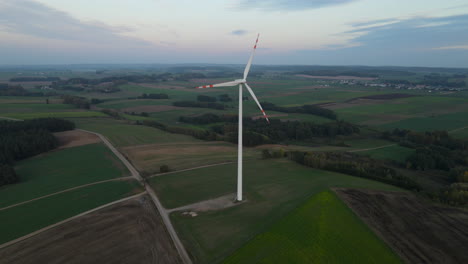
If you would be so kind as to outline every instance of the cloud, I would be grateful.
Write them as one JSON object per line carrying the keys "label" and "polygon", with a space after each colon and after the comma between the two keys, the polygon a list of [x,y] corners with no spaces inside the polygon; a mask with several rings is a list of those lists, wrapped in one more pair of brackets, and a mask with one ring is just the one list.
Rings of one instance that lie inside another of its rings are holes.
{"label": "cloud", "polygon": [[380,20],[356,23],[354,28],[341,34],[348,37],[348,43],[342,46],[336,45],[330,45],[324,50],[301,50],[289,55],[290,59],[303,64],[311,63],[335,65],[381,65],[454,67],[468,67],[468,20],[468,15],[462,15],[433,18],[429,17],[397,18],[393,20]]}
{"label": "cloud", "polygon": [[267,11],[285,11],[283,10],[292,11],[300,11],[306,9],[314,9],[321,8],[329,6],[340,5],[350,3],[358,0],[243,0],[239,3],[238,8],[243,9],[259,9]]}
{"label": "cloud", "polygon": [[386,47],[392,50],[398,49],[405,50],[421,50],[427,48],[433,48],[459,45],[459,43],[468,43],[468,15],[457,15],[459,16],[438,17],[434,18],[422,17],[411,18],[387,24],[369,27],[358,27],[344,33],[361,33],[363,34],[353,39],[353,42],[363,43],[364,46],[373,47]]}
{"label": "cloud", "polygon": [[239,30],[235,30],[230,32],[231,35],[241,36],[247,34],[248,32],[248,31],[240,29]]}
{"label": "cloud", "polygon": [[392,18],[390,18],[388,19],[371,20],[369,21],[359,22],[351,23],[351,26],[354,27],[369,27],[376,26],[380,24],[387,23],[391,23],[396,22],[399,20]]}
{"label": "cloud", "polygon": [[468,50],[468,45],[457,45],[453,46],[449,46],[433,48],[435,50]]}
{"label": "cloud", "polygon": [[28,0],[16,0],[14,1],[4,1],[0,3],[0,31],[11,33],[18,34],[53,40],[63,40],[102,44],[123,43],[141,45],[147,45],[151,43],[142,40],[121,35],[132,31],[132,29],[127,27],[116,27],[97,22],[87,22],[81,21],[64,12],[34,1]]}

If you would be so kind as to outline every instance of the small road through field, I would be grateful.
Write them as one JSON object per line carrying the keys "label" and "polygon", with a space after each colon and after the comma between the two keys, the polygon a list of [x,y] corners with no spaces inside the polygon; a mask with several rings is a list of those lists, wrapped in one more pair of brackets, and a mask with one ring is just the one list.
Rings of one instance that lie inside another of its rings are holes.
{"label": "small road through field", "polygon": [[390,145],[386,145],[377,147],[362,149],[352,150],[346,152],[359,152],[372,150],[385,148],[397,145],[398,144],[388,144]]}
{"label": "small road through field", "polygon": [[171,174],[188,171],[204,168],[217,166],[229,164],[235,163],[237,162],[222,162],[224,163],[220,163],[205,165],[196,167],[185,169],[173,171],[165,173],[154,174],[148,177],[149,178],[157,177],[158,176],[162,176],[166,175]]}
{"label": "small road through field", "polygon": [[147,193],[149,194],[157,208],[169,233],[180,256],[183,262],[187,264],[191,264],[192,262],[188,254],[178,236],[170,220],[169,215],[166,209],[162,205],[159,199],[153,189],[147,184],[145,182],[137,170],[133,166],[104,136],[98,133],[86,130],[79,129],[79,130],[94,134],[100,137],[101,139],[106,145],[125,165],[131,173],[133,177],[139,181],[145,188]]}
{"label": "small road through field", "polygon": [[466,127],[463,127],[455,129],[448,131],[448,133],[453,133],[458,131],[463,130],[468,128],[468,126],[464,126]]}
{"label": "small road through field", "polygon": [[5,248],[16,243],[31,237],[55,227],[80,217],[94,212],[104,208],[118,203],[136,198],[146,194],[146,191],[138,194],[121,199],[101,206],[74,216],[54,224],[41,229],[24,236],[8,242],[0,245],[0,249]]}
{"label": "small road through field", "polygon": [[25,201],[15,204],[0,208],[0,211],[4,210],[18,206],[31,202],[45,198],[59,194],[71,191],[82,188],[99,184],[104,183],[115,181],[119,181],[132,179],[133,181],[133,177],[122,177],[118,178],[100,181],[82,185],[71,188],[57,192],[50,194]]}

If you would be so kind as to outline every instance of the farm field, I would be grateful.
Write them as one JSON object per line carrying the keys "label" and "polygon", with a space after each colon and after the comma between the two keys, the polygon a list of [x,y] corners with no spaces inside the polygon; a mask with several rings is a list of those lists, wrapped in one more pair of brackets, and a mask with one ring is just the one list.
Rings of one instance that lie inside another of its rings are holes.
{"label": "farm field", "polygon": [[71,111],[69,112],[39,112],[33,113],[35,112],[27,113],[13,113],[1,114],[2,116],[10,118],[21,119],[45,118],[49,117],[58,118],[79,118],[102,117],[107,117],[107,115],[101,112],[91,111]]}
{"label": "farm field", "polygon": [[171,101],[167,99],[148,100],[142,99],[135,99],[131,100],[125,100],[111,101],[98,104],[97,107],[101,108],[110,109],[120,109],[131,112],[133,108],[144,105],[146,106],[163,105],[171,105]]}
{"label": "farm field", "polygon": [[[172,213],[171,218],[187,249],[194,259],[194,263],[207,263],[220,262],[253,237],[265,231],[274,223],[291,212],[315,194],[326,190],[331,187],[345,186],[389,190],[399,190],[398,188],[377,182],[336,173],[311,169],[284,159],[262,160],[246,162],[244,166],[244,193],[246,202],[237,206],[222,210],[200,213],[194,218],[185,216],[179,213]],[[166,208],[173,208],[204,200],[216,198],[234,192],[236,187],[236,164],[229,164],[153,177],[150,182]]]}
{"label": "farm field", "polygon": [[172,264],[181,262],[161,219],[149,196],[141,196],[136,198],[118,203],[73,220],[37,235],[0,250],[0,263],[16,263],[20,264],[31,263],[118,263],[124,260],[128,263],[165,263]]}
{"label": "farm field", "polygon": [[370,263],[402,263],[398,256],[365,225],[332,191],[326,191],[314,195],[302,205],[274,224],[265,232],[255,237],[223,262],[227,264],[240,263]]}
{"label": "farm field", "polygon": [[418,97],[413,97],[391,100],[385,100],[378,104],[357,106],[346,108],[336,109],[336,111],[340,117],[348,121],[360,123],[368,125],[377,125],[381,126],[385,124],[407,119],[427,116],[448,114],[465,110],[467,110],[466,99],[460,98],[433,96],[416,96]]}
{"label": "farm field", "polygon": [[[152,144],[127,147],[121,149],[133,163],[140,172],[145,172],[145,174],[151,174],[158,173],[161,165],[168,165],[171,170],[178,170],[213,164],[227,162],[232,162],[237,161],[237,146],[226,142],[206,142],[175,143],[163,144]],[[244,148],[244,160],[251,160],[260,157],[260,151],[252,148]]]}
{"label": "farm field", "polygon": [[76,124],[77,128],[88,130],[102,134],[110,140],[114,146],[119,147],[132,146],[136,145],[175,142],[202,142],[189,136],[168,133],[155,128],[145,126],[131,125],[124,121],[120,121],[108,118],[87,118],[85,119],[71,119]]}
{"label": "farm field", "polygon": [[381,128],[390,129],[396,128],[413,130],[422,132],[425,131],[444,130],[448,131],[458,129],[463,127],[468,126],[468,111],[463,111],[465,112],[461,112],[446,114],[432,116],[420,117],[411,118],[391,123],[385,124],[380,126]]}
{"label": "farm field", "polygon": [[117,181],[104,183],[82,188],[48,197],[28,203],[0,211],[0,221],[2,224],[0,227],[1,238],[0,236],[0,244],[7,242],[63,220],[86,211],[122,198],[138,193],[142,191],[141,187],[135,180],[128,180],[126,181]]}
{"label": "farm field", "polygon": [[415,152],[415,150],[397,145],[394,145],[390,146],[378,149],[373,149],[364,151],[356,152],[356,153],[370,156],[372,158],[382,160],[390,160],[395,161],[400,163],[404,163],[407,157],[411,155],[411,154]]}
{"label": "farm field", "polygon": [[45,100],[41,103],[29,103],[29,101],[26,103],[12,103],[19,100],[28,100],[23,97],[17,97],[11,100],[6,100],[0,104],[0,112],[2,115],[6,113],[14,113],[37,112],[49,112],[53,111],[55,112],[70,111],[77,110],[72,105],[64,104],[45,104]]}
{"label": "farm field", "polygon": [[[383,132],[396,128],[420,131],[447,130],[452,137],[468,139],[468,92],[441,86],[431,91],[418,84],[440,75],[459,82],[460,69],[414,69],[384,68],[388,76],[363,67],[355,67],[358,74],[368,71],[355,81],[340,80],[340,76],[331,76],[326,80],[301,78],[296,75],[306,66],[281,66],[281,71],[258,65],[249,83],[260,101],[286,107],[314,105],[334,111],[342,123],[322,125],[292,123],[282,124],[280,132],[270,128],[266,122],[251,125],[248,141],[267,144],[244,148],[244,202],[233,202],[237,185],[237,145],[222,140],[235,134],[235,123],[185,123],[180,121],[181,116],[197,116],[209,113],[220,115],[238,113],[238,87],[195,89],[196,86],[229,81],[237,74],[242,77],[242,67],[202,65],[193,68],[187,65],[149,66],[142,69],[106,69],[87,65],[85,70],[57,72],[64,82],[49,91],[35,87],[38,82],[24,82],[24,88],[30,92],[53,92],[46,105],[46,96],[0,96],[0,118],[25,119],[44,117],[64,118],[75,123],[77,130],[54,133],[61,145],[58,149],[15,163],[14,169],[20,178],[19,183],[0,186],[0,244],[108,203],[140,193],[138,197],[99,210],[0,250],[0,263],[62,263],[113,262],[144,263],[148,262],[181,263],[168,232],[179,237],[194,263],[386,263],[417,262],[432,253],[439,260],[438,250],[442,249],[461,263],[467,262],[457,248],[466,244],[466,216],[456,210],[427,208],[422,200],[414,201],[410,191],[376,181],[303,166],[286,158],[265,158],[268,151],[349,152],[378,160],[376,170],[402,182],[406,176],[421,187],[420,194],[442,202],[458,202],[464,191],[452,189],[453,173],[430,167],[419,170],[408,169],[406,159],[416,150],[400,146],[397,141],[384,140]],[[147,189],[152,187],[165,209],[160,216],[152,202],[137,181],[130,178],[127,169],[101,141],[99,137],[82,130],[99,133],[106,137],[139,172]],[[144,120],[155,121],[171,127],[185,128],[180,133],[208,130],[217,131],[217,141],[209,141],[137,124]],[[268,117],[286,122],[301,121],[322,124],[336,121],[312,114],[288,113],[266,110]],[[199,95],[215,97],[225,106],[224,110],[173,106],[174,101],[197,101]],[[257,118],[263,116],[248,91],[244,89],[244,117]],[[420,226],[441,234],[444,245],[427,245],[427,240],[437,240],[437,233],[421,233]],[[82,97],[76,105],[63,104],[63,94]],[[343,161],[364,173],[369,162]],[[168,94],[170,99],[136,99],[144,94]],[[402,88],[393,81],[399,79],[415,82]],[[227,93],[233,101],[221,102],[219,96]],[[447,157],[462,155],[462,151],[449,150]],[[0,79],[13,77],[17,74],[0,72]],[[90,104],[91,111],[77,108],[83,102]],[[46,72],[30,71],[35,76],[53,76]],[[161,222],[168,215],[175,229]],[[454,227],[444,234],[444,220]],[[386,228],[385,221],[392,221],[388,226],[396,229],[394,235]],[[162,164],[169,166],[169,173],[160,173]],[[355,191],[345,199],[342,190]],[[65,80],[73,77],[84,77],[90,80]],[[454,242],[453,248],[447,247],[451,236]],[[66,191],[61,191],[88,184],[92,185]],[[412,134],[416,141],[423,135]],[[457,166],[465,166],[459,158]],[[335,66],[322,68],[327,72]],[[104,115],[102,109],[112,110]],[[393,177],[393,170],[401,174]],[[323,155],[318,162],[322,165]]]}
{"label": "farm field", "polygon": [[462,139],[468,139],[468,126],[460,129],[458,129],[450,133],[451,136]]}
{"label": "farm field", "polygon": [[69,148],[42,154],[19,162],[16,165],[15,169],[21,180],[19,183],[0,187],[0,207],[3,207],[32,199],[84,184],[110,179],[116,178],[129,175],[128,171],[107,147],[100,143]]}
{"label": "farm field", "polygon": [[444,207],[432,204],[410,193],[348,189],[337,189],[337,194],[348,206],[396,252],[408,263],[466,263],[468,259],[466,252],[466,245],[468,241],[468,212],[462,208]]}

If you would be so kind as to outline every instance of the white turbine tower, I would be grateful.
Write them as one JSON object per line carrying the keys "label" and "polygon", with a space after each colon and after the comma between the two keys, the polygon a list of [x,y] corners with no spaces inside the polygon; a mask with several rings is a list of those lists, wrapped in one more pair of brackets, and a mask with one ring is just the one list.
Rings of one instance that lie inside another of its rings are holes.
{"label": "white turbine tower", "polygon": [[258,35],[250,57],[244,71],[243,79],[238,79],[234,81],[216,84],[201,86],[195,88],[199,89],[203,88],[224,87],[235,86],[239,85],[239,111],[238,118],[239,116],[238,135],[238,173],[237,196],[237,200],[242,202],[242,147],[243,143],[242,136],[242,120],[243,106],[242,86],[245,85],[245,86],[257,104],[264,116],[268,123],[269,123],[268,117],[259,102],[257,98],[253,92],[251,88],[246,81],[252,62],[254,56],[258,41],[259,35]]}

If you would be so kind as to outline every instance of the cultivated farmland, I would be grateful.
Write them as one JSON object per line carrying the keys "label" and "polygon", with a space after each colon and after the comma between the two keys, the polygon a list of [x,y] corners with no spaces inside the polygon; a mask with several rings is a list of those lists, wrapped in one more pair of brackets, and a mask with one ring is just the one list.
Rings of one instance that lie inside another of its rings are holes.
{"label": "cultivated farmland", "polygon": [[20,264],[33,263],[118,263],[123,261],[127,263],[164,263],[173,264],[181,262],[161,219],[148,195],[136,198],[113,205],[71,221],[8,247],[0,250],[0,263],[16,263]]}
{"label": "cultivated farmland", "polygon": [[0,188],[0,207],[3,207],[57,192],[70,188],[90,183],[117,178],[130,175],[127,170],[103,144],[99,143],[64,149],[47,153],[19,162],[16,166],[16,170],[22,181],[13,185],[7,185]]}
{"label": "cultivated farmland", "polygon": [[132,180],[123,180],[98,184],[55,195],[14,207],[0,211],[0,223],[1,221],[0,232],[2,235],[0,239],[0,244],[7,242],[63,220],[105,204],[141,192],[141,186],[136,182]]}
{"label": "cultivated farmland", "polygon": [[[309,199],[313,195],[326,190],[330,187],[345,186],[351,186],[363,188],[374,188],[388,190],[398,190],[398,188],[372,181],[336,173],[316,170],[301,166],[283,159],[276,160],[261,160],[246,162],[244,166],[244,190],[247,202],[224,210],[199,213],[197,217],[192,218],[175,211],[171,216],[183,242],[197,263],[207,263],[220,262],[253,237],[267,230],[270,226]],[[224,165],[153,177],[150,182],[167,208],[173,208],[233,193],[236,185],[236,164]]]}
{"label": "cultivated farmland", "polygon": [[425,201],[420,199],[409,193],[345,189],[337,189],[337,193],[348,205],[358,215],[408,263],[414,263],[418,262],[425,263],[468,263],[468,257],[466,253],[466,246],[468,242],[468,212],[462,209],[450,208],[432,205]]}
{"label": "cultivated farmland", "polygon": [[315,195],[289,214],[271,226],[266,232],[262,233],[254,238],[228,258],[222,263],[246,263],[250,262],[263,263],[401,263],[397,255],[387,246],[362,222],[357,218],[351,210],[330,191],[325,191]]}

